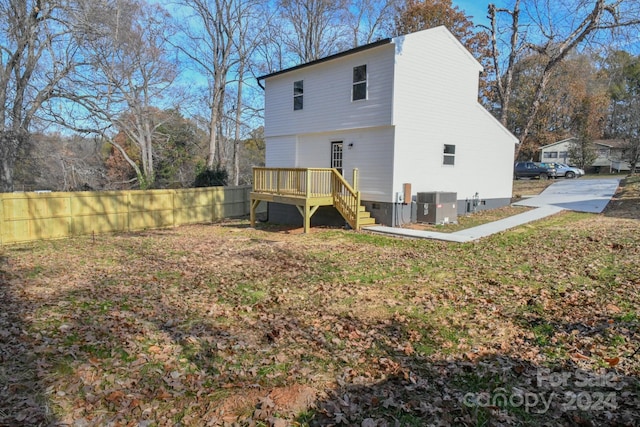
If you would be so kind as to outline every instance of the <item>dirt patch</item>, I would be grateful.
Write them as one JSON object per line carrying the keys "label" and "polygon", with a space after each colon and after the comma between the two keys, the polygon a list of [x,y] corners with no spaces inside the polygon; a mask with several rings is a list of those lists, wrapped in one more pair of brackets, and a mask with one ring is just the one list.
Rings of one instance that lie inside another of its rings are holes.
{"label": "dirt patch", "polygon": [[513,182],[512,198],[512,202],[520,200],[526,196],[531,196],[540,194],[541,192],[556,181],[554,180],[525,179],[520,179]]}
{"label": "dirt patch", "polygon": [[640,176],[629,176],[621,181],[620,186],[610,202],[605,209],[603,213],[606,216],[621,218],[636,219],[640,219]]}
{"label": "dirt patch", "polygon": [[220,404],[210,416],[212,420],[216,420],[226,423],[232,423],[238,420],[238,414],[245,414],[245,418],[250,418],[256,421],[262,420],[274,425],[278,419],[282,420],[289,419],[314,407],[317,397],[317,391],[308,386],[295,384],[287,387],[276,387],[270,390],[248,389],[224,398]]}

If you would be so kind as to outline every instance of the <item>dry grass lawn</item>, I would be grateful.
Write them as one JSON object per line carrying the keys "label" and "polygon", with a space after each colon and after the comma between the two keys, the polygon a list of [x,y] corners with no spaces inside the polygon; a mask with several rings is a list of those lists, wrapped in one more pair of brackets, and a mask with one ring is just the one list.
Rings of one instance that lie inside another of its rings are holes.
{"label": "dry grass lawn", "polygon": [[640,268],[640,181],[629,180],[602,216],[567,212],[468,244],[397,239],[343,230],[315,228],[308,236],[294,230],[265,226],[251,230],[244,220],[130,234],[104,235],[2,248],[0,260],[0,424],[89,426],[320,425],[404,426],[445,425],[480,426],[527,425],[634,426],[640,418],[640,332]]}

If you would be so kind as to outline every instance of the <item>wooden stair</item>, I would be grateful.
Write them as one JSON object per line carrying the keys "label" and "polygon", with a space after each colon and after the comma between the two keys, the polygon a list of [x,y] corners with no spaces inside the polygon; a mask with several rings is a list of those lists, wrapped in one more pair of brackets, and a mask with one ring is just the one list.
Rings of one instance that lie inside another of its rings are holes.
{"label": "wooden stair", "polygon": [[371,213],[367,211],[365,206],[361,205],[360,205],[358,209],[358,214],[359,220],[358,222],[360,226],[375,225],[376,223],[375,218],[371,217]]}

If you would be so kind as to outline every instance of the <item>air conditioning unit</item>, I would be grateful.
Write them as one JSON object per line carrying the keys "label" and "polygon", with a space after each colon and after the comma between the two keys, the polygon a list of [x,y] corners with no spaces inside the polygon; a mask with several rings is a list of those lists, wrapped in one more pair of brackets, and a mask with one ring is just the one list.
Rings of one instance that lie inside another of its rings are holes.
{"label": "air conditioning unit", "polygon": [[420,222],[435,224],[457,223],[457,193],[453,192],[419,192],[416,197],[417,209],[417,221]]}

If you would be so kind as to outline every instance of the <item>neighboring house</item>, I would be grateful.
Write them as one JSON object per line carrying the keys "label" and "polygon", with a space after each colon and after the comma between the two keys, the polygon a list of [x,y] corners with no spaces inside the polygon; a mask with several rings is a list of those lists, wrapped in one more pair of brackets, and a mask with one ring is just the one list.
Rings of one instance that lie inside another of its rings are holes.
{"label": "neighboring house", "polygon": [[[629,163],[625,159],[625,152],[626,142],[619,139],[594,140],[593,142],[597,157],[590,167],[598,171],[602,170],[608,172],[630,171]],[[568,154],[572,145],[576,140],[575,136],[547,145],[540,147],[541,153],[540,158],[542,162],[553,162],[571,164],[571,160]]]}
{"label": "neighboring house", "polygon": [[596,151],[597,157],[592,166],[598,170],[604,170],[610,172],[630,171],[630,165],[625,159],[625,153],[627,144],[624,140],[616,139],[609,139],[607,140],[597,140],[593,141],[594,146]]}
{"label": "neighboring house", "polygon": [[569,153],[571,146],[576,139],[577,138],[572,137],[547,145],[540,147],[541,152],[540,161],[547,163],[554,163],[552,162],[570,164],[571,162],[569,157]]}
{"label": "neighboring house", "polygon": [[[354,168],[359,170],[358,186],[362,202],[380,224],[397,225],[411,218],[411,201],[402,199],[409,185],[412,198],[419,192],[457,192],[457,211],[462,214],[470,209],[472,201],[480,202],[479,210],[507,205],[511,201],[514,151],[517,139],[478,103],[478,81],[482,67],[456,38],[443,26],[402,36],[383,40],[305,64],[259,77],[265,90],[266,168],[337,168],[351,184]],[[269,220],[276,222],[287,216],[298,215],[291,206],[269,205]]]}

